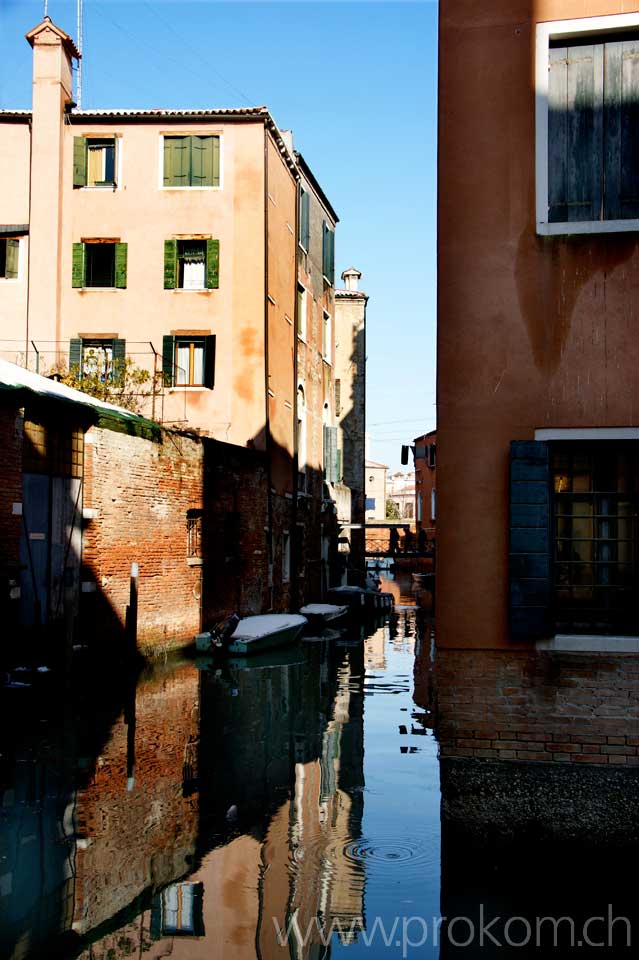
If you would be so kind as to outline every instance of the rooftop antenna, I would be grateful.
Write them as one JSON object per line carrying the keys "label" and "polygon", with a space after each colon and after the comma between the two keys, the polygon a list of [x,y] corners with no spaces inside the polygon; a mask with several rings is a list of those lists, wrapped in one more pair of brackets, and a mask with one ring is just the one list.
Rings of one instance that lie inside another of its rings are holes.
{"label": "rooftop antenna", "polygon": [[[77,108],[81,110],[82,92],[82,71],[83,23],[83,0],[77,0],[77,44],[80,55],[78,62],[77,76],[76,93]],[[49,1],[45,0],[45,5]]]}
{"label": "rooftop antenna", "polygon": [[44,0],[44,18],[46,19],[48,16],[48,0]]}

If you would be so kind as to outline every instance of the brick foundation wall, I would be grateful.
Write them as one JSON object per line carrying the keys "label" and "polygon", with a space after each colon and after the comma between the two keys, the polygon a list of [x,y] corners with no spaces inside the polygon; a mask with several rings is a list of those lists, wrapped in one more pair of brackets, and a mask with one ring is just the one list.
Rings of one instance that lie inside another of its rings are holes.
{"label": "brick foundation wall", "polygon": [[569,654],[514,651],[508,653],[455,651],[448,653],[439,649],[435,660],[436,730],[442,758],[461,757],[489,760],[527,761],[576,764],[639,765],[639,655]]}

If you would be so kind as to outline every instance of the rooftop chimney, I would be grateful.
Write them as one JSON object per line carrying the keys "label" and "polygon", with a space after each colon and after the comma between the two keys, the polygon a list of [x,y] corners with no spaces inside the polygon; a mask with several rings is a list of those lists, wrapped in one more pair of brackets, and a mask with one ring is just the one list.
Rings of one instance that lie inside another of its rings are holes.
{"label": "rooftop chimney", "polygon": [[352,267],[344,271],[341,275],[342,279],[345,283],[346,289],[349,291],[358,291],[358,283],[363,273]]}

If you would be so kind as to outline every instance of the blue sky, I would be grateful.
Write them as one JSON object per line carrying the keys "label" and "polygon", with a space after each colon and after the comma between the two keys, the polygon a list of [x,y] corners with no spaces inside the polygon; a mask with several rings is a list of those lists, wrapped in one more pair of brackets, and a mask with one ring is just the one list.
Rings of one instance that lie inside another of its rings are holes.
{"label": "blue sky", "polygon": [[[367,417],[372,457],[400,470],[400,445],[435,426],[436,208],[436,127],[437,7],[435,2],[228,2],[153,0],[84,0],[84,42],[83,107],[203,107],[267,105],[281,129],[293,129],[296,146],[307,159],[340,217],[336,241],[336,272],[354,265],[363,272],[362,287],[370,295],[367,332]],[[0,0],[0,108],[31,106],[31,54],[23,34],[43,18],[44,0]],[[76,0],[49,0],[49,16],[72,36],[76,37]]]}

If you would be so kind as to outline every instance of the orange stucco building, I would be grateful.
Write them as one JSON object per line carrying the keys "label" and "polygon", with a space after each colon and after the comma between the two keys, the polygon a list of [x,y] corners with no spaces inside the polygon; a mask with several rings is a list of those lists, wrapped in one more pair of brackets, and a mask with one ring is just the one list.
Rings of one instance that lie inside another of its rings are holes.
{"label": "orange stucco building", "polygon": [[138,412],[167,426],[192,428],[209,438],[266,452],[268,501],[264,523],[276,541],[268,546],[270,578],[290,586],[288,599],[293,606],[346,577],[337,548],[337,505],[347,500],[338,468],[335,419],[334,244],[337,216],[304,159],[294,151],[292,134],[280,131],[266,107],[208,110],[80,110],[73,102],[72,73],[79,54],[72,39],[47,17],[26,36],[33,49],[33,109],[0,111],[0,339],[0,356],[43,374],[71,371],[81,379],[111,380],[127,368],[147,378],[138,387]]}
{"label": "orange stucco building", "polygon": [[639,278],[636,120],[638,81],[639,3],[620,0],[489,0],[483,4],[444,0],[440,3],[438,267],[438,645],[448,647],[566,646],[630,649],[639,630],[637,607],[639,459],[637,418],[639,345],[635,313]]}

